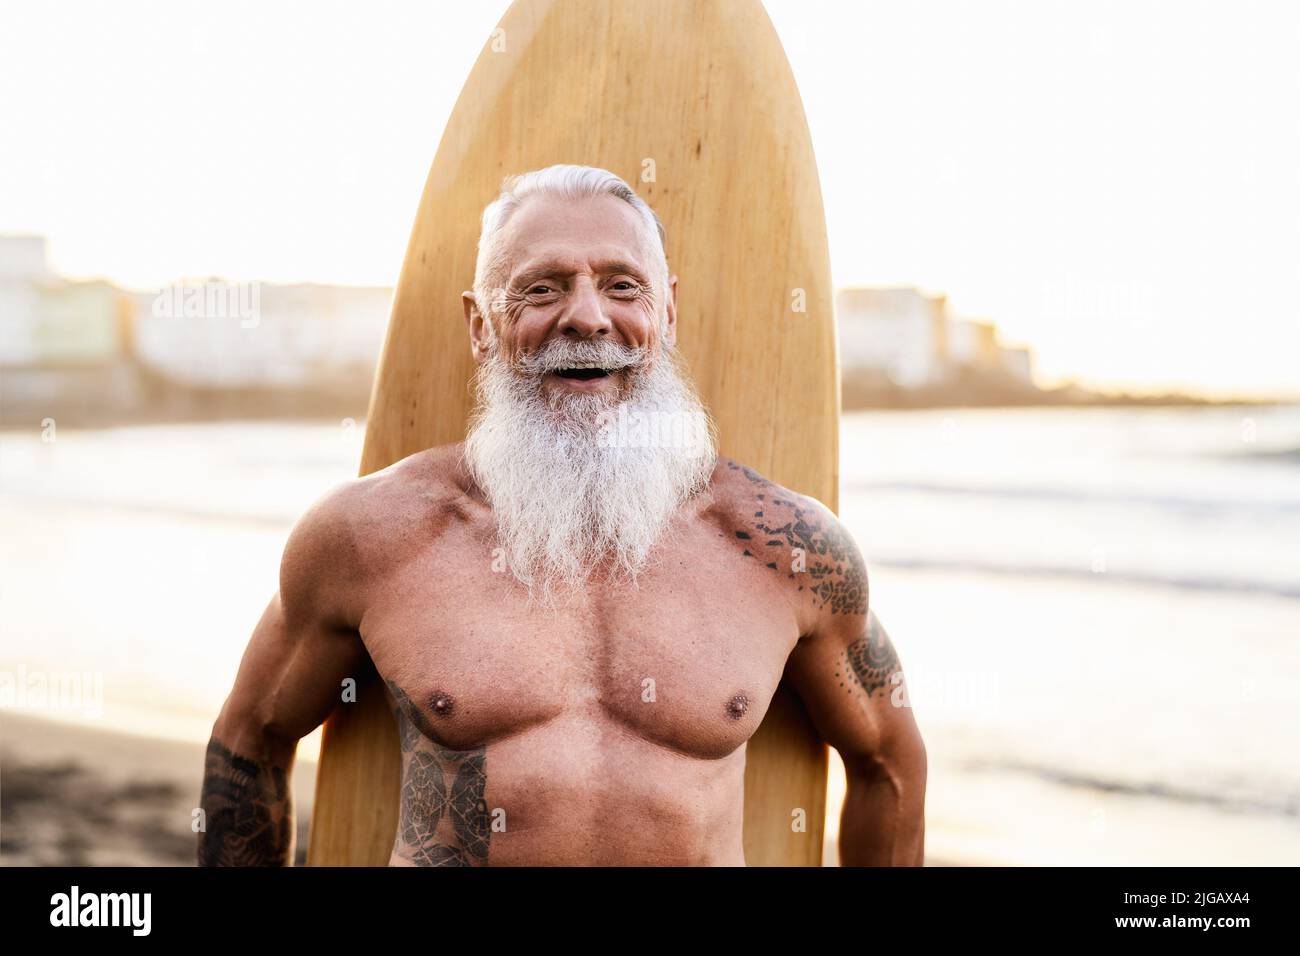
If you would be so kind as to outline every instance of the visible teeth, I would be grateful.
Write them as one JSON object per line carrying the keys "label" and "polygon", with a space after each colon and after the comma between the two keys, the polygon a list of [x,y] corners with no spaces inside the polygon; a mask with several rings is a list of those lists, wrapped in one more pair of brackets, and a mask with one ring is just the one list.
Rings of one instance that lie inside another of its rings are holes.
{"label": "visible teeth", "polygon": [[609,376],[609,372],[605,369],[598,366],[563,367],[554,371],[557,376],[576,381],[589,381]]}

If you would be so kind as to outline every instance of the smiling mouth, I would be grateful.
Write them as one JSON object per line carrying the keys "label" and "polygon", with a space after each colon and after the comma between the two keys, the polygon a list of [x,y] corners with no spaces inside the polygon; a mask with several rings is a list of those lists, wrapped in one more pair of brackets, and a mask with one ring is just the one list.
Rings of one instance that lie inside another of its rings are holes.
{"label": "smiling mouth", "polygon": [[570,368],[557,369],[554,374],[562,378],[583,381],[606,377],[611,374],[609,370],[602,368],[588,367]]}

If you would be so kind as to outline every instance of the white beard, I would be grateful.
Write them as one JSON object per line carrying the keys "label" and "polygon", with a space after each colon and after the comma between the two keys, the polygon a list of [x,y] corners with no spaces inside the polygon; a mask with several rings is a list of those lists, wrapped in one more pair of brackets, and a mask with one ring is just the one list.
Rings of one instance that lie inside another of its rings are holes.
{"label": "white beard", "polygon": [[[612,582],[625,581],[635,585],[637,576],[651,564],[652,552],[683,504],[707,487],[717,457],[713,423],[670,352],[664,351],[646,369],[644,351],[627,349],[605,340],[574,342],[557,339],[521,359],[516,372],[494,351],[476,374],[478,404],[465,444],[464,459],[468,470],[495,512],[498,541],[511,574],[550,604],[559,592],[572,592],[602,569]],[[626,368],[629,399],[613,403],[599,395],[565,394],[547,398],[541,371],[583,363]]]}

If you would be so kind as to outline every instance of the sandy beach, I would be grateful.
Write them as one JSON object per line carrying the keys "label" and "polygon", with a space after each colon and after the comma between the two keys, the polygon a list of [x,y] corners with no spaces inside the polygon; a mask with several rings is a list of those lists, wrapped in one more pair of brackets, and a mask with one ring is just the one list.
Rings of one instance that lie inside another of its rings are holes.
{"label": "sandy beach", "polygon": [[[0,710],[0,866],[188,866],[194,863],[195,837],[190,827],[202,779],[203,745],[69,723]],[[1167,865],[1293,864],[1298,841],[1281,838],[1275,822],[1267,817],[1242,813],[1227,816],[1192,800],[1172,805],[1159,794],[1112,792],[1100,794],[1082,782],[1066,787],[1028,771],[1017,774],[951,766],[940,750],[932,767],[927,815],[927,866],[1138,865],[1154,861]],[[305,862],[316,767],[309,754],[298,757],[293,778],[297,827],[296,866]],[[843,799],[843,775],[833,758],[828,802],[831,809],[825,847],[825,863],[836,865],[836,810]]]}
{"label": "sandy beach", "polygon": [[[201,744],[167,740],[47,720],[7,711],[0,714],[0,866],[165,866],[194,864],[196,838],[191,825],[201,786],[204,748]],[[300,759],[295,767],[294,784],[297,812],[297,863],[304,863],[316,764]]]}
{"label": "sandy beach", "polygon": [[[0,710],[0,866],[186,866],[194,864],[195,838],[190,824],[201,786],[204,748],[201,743],[159,738]],[[296,763],[293,779],[297,830],[295,865],[305,865],[316,768],[310,745],[305,745]],[[930,855],[926,865],[977,865],[996,861],[1000,857],[974,845],[952,857]],[[825,863],[837,864],[834,819],[826,832]],[[830,799],[836,807],[843,798],[843,774],[833,767]]]}
{"label": "sandy beach", "polygon": [[[195,838],[190,826],[202,781],[204,747],[201,743],[164,739],[0,710],[0,866],[186,866],[194,864]],[[316,769],[314,734],[301,748],[293,776],[297,831],[295,865],[305,865]],[[833,824],[828,830],[825,852],[828,866],[837,862]],[[842,775],[833,786],[832,802],[843,800]],[[931,860],[929,865],[944,865],[944,860]]]}

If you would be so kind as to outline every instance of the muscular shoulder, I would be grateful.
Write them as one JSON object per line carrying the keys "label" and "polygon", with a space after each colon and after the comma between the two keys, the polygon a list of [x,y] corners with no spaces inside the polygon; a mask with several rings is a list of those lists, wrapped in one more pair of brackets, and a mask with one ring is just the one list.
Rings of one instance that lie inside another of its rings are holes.
{"label": "muscular shoulder", "polygon": [[867,579],[862,553],[839,518],[817,499],[785,488],[738,461],[720,457],[713,476],[713,515],[742,556],[771,571],[774,582],[793,591],[802,614],[809,622],[822,615],[865,615],[868,606]]}
{"label": "muscular shoulder", "polygon": [[286,609],[296,606],[316,611],[332,606],[341,623],[354,626],[363,606],[365,587],[408,550],[436,538],[448,521],[465,515],[472,505],[461,473],[459,444],[441,446],[414,454],[380,471],[338,485],[315,502],[297,522],[287,542],[281,566],[281,596]]}

